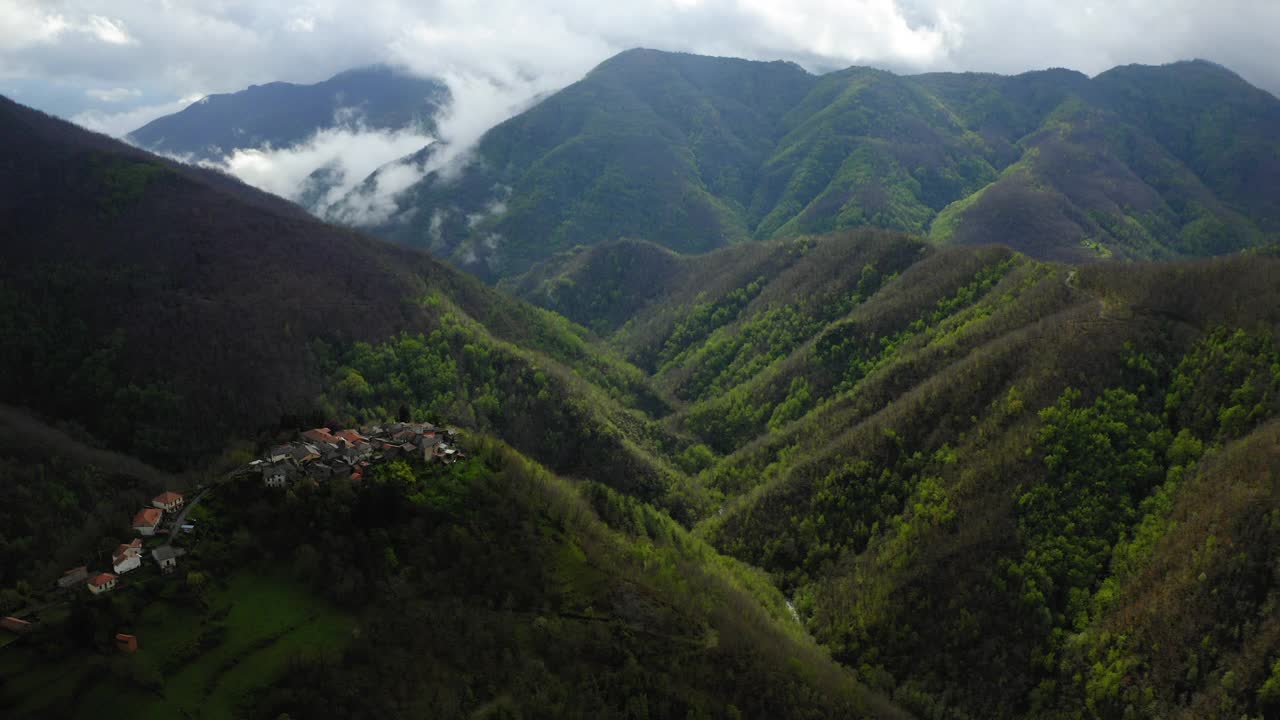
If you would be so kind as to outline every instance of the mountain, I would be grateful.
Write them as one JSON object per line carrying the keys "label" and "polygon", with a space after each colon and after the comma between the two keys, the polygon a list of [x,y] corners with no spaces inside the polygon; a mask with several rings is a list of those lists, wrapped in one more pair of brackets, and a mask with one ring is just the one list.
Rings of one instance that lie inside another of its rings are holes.
{"label": "mountain", "polygon": [[239,92],[209,95],[177,113],[161,117],[128,134],[128,141],[153,152],[201,160],[219,160],[239,149],[285,148],[303,142],[319,131],[356,123],[372,130],[399,130],[411,127],[428,134],[434,131],[437,116],[449,99],[448,87],[438,80],[414,77],[387,66],[379,65],[345,71],[323,82],[307,85],[279,82],[251,86]]}
{"label": "mountain", "polygon": [[[216,173],[172,163],[5,101],[0,107],[0,398],[0,484],[11,489],[0,526],[0,614],[32,609],[42,628],[0,650],[0,710],[17,717],[78,715],[117,695],[126,715],[175,708],[217,716],[857,717],[1062,718],[1274,717],[1280,709],[1280,454],[1280,244],[1205,259],[1068,264],[1015,250],[874,227],[763,239],[684,256],[649,237],[566,247],[491,288],[418,252],[318,222],[293,206]],[[1222,89],[1223,70],[1199,63],[1089,78],[1060,72],[991,81],[1005,93],[973,94],[964,75],[907,80],[852,70],[873,96],[905,103],[927,81],[953,110],[956,142],[1023,131],[999,180],[1068,208],[1126,187],[1099,180],[1094,165],[1037,165],[1045,158],[1081,159],[1082,147],[1129,137],[1131,167],[1164,166],[1168,212],[1215,212],[1204,193],[1233,196],[1231,212],[1256,225],[1274,199],[1238,178],[1266,167],[1251,120],[1268,98],[1231,91],[1213,120],[1231,132],[1215,136],[1199,115],[1145,122],[1146,101],[1200,102]],[[340,426],[401,416],[462,425],[465,460],[453,465],[384,463],[360,481],[299,482],[276,493],[225,473],[308,425]],[[128,531],[122,514],[162,486],[214,488],[197,509],[185,578],[144,577],[103,598],[81,593],[59,604],[45,592],[69,557],[103,558]],[[744,65],[731,62],[690,85],[740,89]],[[841,74],[802,91],[816,107],[840,106]],[[992,188],[950,217],[1005,212]],[[146,648],[131,658],[117,655],[114,633],[137,633]],[[774,117],[764,113],[709,138],[746,137]],[[1188,75],[1180,93],[1151,81],[1171,72]],[[799,123],[790,128],[799,149],[821,140]],[[1065,83],[1094,98],[1055,96]]]}
{"label": "mountain", "polygon": [[[294,206],[216,173],[165,160],[0,98],[0,244],[7,260],[0,272],[0,401],[14,405],[0,412],[0,478],[8,493],[0,539],[0,614],[19,612],[36,624],[30,635],[0,637],[0,707],[6,717],[99,715],[103,695],[123,714],[197,712],[205,717],[417,717],[464,717],[509,712],[556,716],[740,714],[777,717],[905,717],[891,703],[868,691],[809,638],[766,577],[717,553],[671,518],[702,511],[695,485],[662,457],[685,442],[651,418],[670,409],[642,373],[567,321],[496,292],[420,253],[320,223]],[[454,465],[389,462],[370,469],[368,481],[299,482],[276,494],[256,474],[229,476],[269,443],[323,422],[338,426],[399,416],[462,424],[467,457]],[[161,488],[189,490],[194,532],[175,539],[186,551],[179,576],[137,569],[106,597],[48,591],[68,562],[102,567],[133,511]],[[142,638],[137,654],[120,656],[114,637],[124,631]],[[576,477],[566,480],[529,457]]]}
{"label": "mountain", "polygon": [[[1117,68],[1092,79],[1069,70],[1050,70],[1009,77],[975,73],[904,76],[857,66],[817,77],[790,65],[633,49],[604,62],[581,80],[488,132],[463,166],[434,171],[398,196],[394,214],[364,223],[374,233],[429,250],[489,279],[518,275],[540,260],[573,247],[635,237],[681,252],[702,252],[733,243],[866,226],[920,233],[940,244],[1002,243],[1046,260],[1163,259],[1221,254],[1269,243],[1280,229],[1271,188],[1280,169],[1280,150],[1273,141],[1280,124],[1280,101],[1217,65],[1201,61]],[[333,217],[345,217],[339,202]]]}
{"label": "mountain", "polygon": [[105,446],[175,469],[197,467],[237,441],[258,441],[275,429],[371,416],[428,416],[489,430],[506,425],[506,440],[563,473],[605,473],[615,485],[652,498],[671,488],[675,472],[639,448],[672,442],[646,413],[663,413],[666,403],[638,372],[563,320],[487,289],[476,280],[418,253],[318,222],[293,205],[219,174],[162,159],[77,129],[7,101],[0,108],[0,125],[11,140],[0,147],[4,264],[0,272],[0,369],[0,400],[67,422]]}
{"label": "mountain", "polygon": [[1280,254],[1268,251],[1197,262],[1064,266],[996,247],[943,247],[896,232],[866,231],[748,243],[672,263],[657,245],[633,242],[600,245],[545,262],[507,287],[593,327],[678,403],[667,423],[698,438],[676,460],[724,504],[694,527],[717,550],[770,572],[816,637],[863,679],[920,717],[1269,717],[1276,709],[1280,577],[1267,559],[1280,541],[1270,519],[1280,508],[1280,457],[1275,452],[1280,418]]}

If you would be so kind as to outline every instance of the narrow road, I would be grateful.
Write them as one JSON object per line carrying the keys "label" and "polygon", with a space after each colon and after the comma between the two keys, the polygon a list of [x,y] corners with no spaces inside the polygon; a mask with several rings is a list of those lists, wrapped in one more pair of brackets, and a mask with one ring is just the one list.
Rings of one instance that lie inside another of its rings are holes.
{"label": "narrow road", "polygon": [[211,484],[205,488],[187,503],[185,503],[183,509],[170,521],[169,532],[165,545],[171,545],[178,533],[178,530],[185,521],[188,514],[215,486]]}

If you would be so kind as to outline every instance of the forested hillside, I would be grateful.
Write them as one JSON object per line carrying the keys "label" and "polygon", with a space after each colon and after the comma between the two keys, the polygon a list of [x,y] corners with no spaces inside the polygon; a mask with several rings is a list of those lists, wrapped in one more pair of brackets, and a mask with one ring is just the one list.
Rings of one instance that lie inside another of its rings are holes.
{"label": "forested hillside", "polygon": [[[182,560],[187,579],[134,572],[128,590],[97,599],[82,592],[61,613],[51,613],[22,647],[0,648],[0,708],[7,717],[162,716],[175,711],[210,718],[344,717],[665,717],[906,718],[891,703],[862,687],[805,635],[765,576],[717,553],[654,509],[597,484],[577,485],[549,473],[496,440],[473,438],[466,445],[473,457],[453,466],[391,463],[360,484],[341,479],[275,492],[255,476],[218,486],[199,509],[200,529]],[[112,635],[123,627],[144,640],[136,655],[113,658]],[[95,706],[99,697],[111,697],[109,712]]]}
{"label": "forested hillside", "polygon": [[[1210,64],[1120,69],[1091,80],[1070,73],[902,78],[862,69],[815,78],[790,65],[734,62],[643,52],[616,57],[586,80],[491,133],[512,143],[459,185],[482,189],[528,162],[546,172],[627,160],[609,121],[615,101],[635,123],[627,132],[656,174],[633,174],[620,163],[611,177],[668,185],[747,240],[780,203],[801,207],[755,239],[697,255],[675,253],[723,244],[609,227],[616,218],[655,218],[673,207],[601,186],[602,197],[636,203],[573,232],[547,223],[522,259],[531,268],[490,287],[417,251],[321,223],[288,204],[217,174],[171,163],[3,100],[0,104],[0,402],[8,403],[0,476],[13,489],[0,532],[0,613],[32,611],[41,627],[0,652],[0,709],[22,718],[87,714],[116,689],[122,717],[164,707],[235,716],[665,717],[1268,718],[1280,714],[1280,535],[1280,252],[1265,243],[1274,202],[1267,130],[1274,101]],[[469,457],[454,465],[389,462],[360,474],[269,489],[253,474],[225,475],[297,429],[400,419],[460,425]],[[81,593],[44,607],[46,589],[69,558],[109,555],[130,505],[173,483],[216,487],[199,511],[182,579],[149,574],[104,598]],[[821,146],[906,167],[904,133],[921,133],[950,152],[885,207],[886,227],[807,235],[803,208],[889,171],[824,175]],[[1216,259],[1063,264],[1053,236],[1012,223],[1018,248],[963,236],[969,214],[1014,218],[1001,197],[1043,195],[1065,217],[1135,232],[1088,246],[1087,253],[1134,260],[1258,247]],[[521,212],[552,224],[573,183],[524,203],[514,184],[501,212],[462,221],[503,249]],[[559,167],[533,141],[553,129],[566,153],[581,139],[586,111],[594,149]],[[120,628],[138,628],[152,642],[130,660],[114,654]],[[745,152],[770,132],[789,139],[787,154]],[[657,89],[674,87],[688,116],[653,103]],[[903,123],[867,114],[878,102],[917,118]],[[610,82],[618,70],[651,73],[657,84]],[[653,118],[677,150],[653,152]],[[1106,169],[1123,147],[1126,159],[1129,181]],[[1176,111],[1212,101],[1213,114]]]}
{"label": "forested hillside", "polygon": [[661,414],[666,404],[640,372],[585,338],[585,332],[552,315],[491,291],[472,278],[411,251],[322,224],[291,205],[220,175],[174,164],[3,100],[0,117],[6,140],[0,148],[0,244],[7,256],[0,277],[0,399],[77,426],[90,440],[172,468],[198,467],[234,443],[263,440],[276,430],[367,417],[432,418],[500,432],[507,441],[562,472],[595,474],[650,500],[670,491],[674,472],[641,448],[672,442],[645,413]]}
{"label": "forested hillside", "polygon": [[[0,613],[22,613],[36,628],[13,645],[7,630],[0,645],[0,709],[14,717],[101,715],[99,698],[112,697],[110,717],[176,711],[210,717],[389,717],[502,715],[664,717],[669,716],[902,717],[892,704],[869,692],[810,639],[765,575],[717,553],[683,527],[710,510],[704,492],[667,459],[689,441],[658,423],[670,404],[643,373],[569,321],[496,292],[424,255],[321,224],[286,204],[221,176],[171,163],[6,101],[0,107],[4,267],[0,269],[0,399],[24,408],[7,410],[0,471],[10,495],[0,536]],[[365,481],[302,482],[275,493],[253,472],[227,476],[267,442],[313,425],[399,417],[457,423],[467,429],[469,458],[455,465],[395,463],[378,466]],[[154,492],[212,486],[194,514],[179,577],[139,571],[108,597],[93,597],[80,585],[61,595],[47,590],[69,563],[97,567],[129,530],[126,519]],[[120,657],[113,637],[125,630],[145,638],[136,656]],[[185,475],[153,469],[110,449],[138,455]],[[576,477],[564,480],[514,449]]]}
{"label": "forested hillside", "polygon": [[[590,324],[595,313],[616,349],[648,372],[680,405],[667,422],[701,440],[677,458],[724,506],[697,525],[697,533],[722,551],[768,571],[791,598],[815,635],[864,680],[922,717],[1270,717],[1276,710],[1271,668],[1280,657],[1280,637],[1272,632],[1280,583],[1270,562],[1277,487],[1276,417],[1280,412],[1280,259],[1268,251],[1218,260],[1167,264],[1066,266],[1036,261],[1001,247],[937,249],[909,236],[864,232],[743,245],[687,260],[666,270],[652,249],[635,244],[601,246],[540,267],[518,286],[531,298]],[[661,294],[636,297],[635,276],[655,278]],[[619,325],[608,319],[625,307],[632,317]]]}
{"label": "forested hillside", "polygon": [[398,211],[371,231],[431,251],[487,278],[522,274],[538,261],[575,246],[639,237],[680,252],[700,252],[738,242],[866,226],[913,232],[943,244],[1003,243],[1038,258],[1067,261],[1168,259],[1223,254],[1275,240],[1280,224],[1272,188],[1280,174],[1280,101],[1219,66],[1199,61],[1157,67],[1121,66],[1092,79],[1064,69],[1008,77],[974,73],[905,76],[859,67],[816,77],[794,65],[636,50],[612,58],[569,87],[486,133],[468,163],[428,175],[397,198]]}

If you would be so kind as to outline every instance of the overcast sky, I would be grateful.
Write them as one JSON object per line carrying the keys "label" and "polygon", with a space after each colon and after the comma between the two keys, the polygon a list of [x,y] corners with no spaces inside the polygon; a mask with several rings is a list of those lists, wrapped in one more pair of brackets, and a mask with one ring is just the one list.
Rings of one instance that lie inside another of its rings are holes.
{"label": "overcast sky", "polygon": [[114,133],[125,132],[196,97],[275,80],[314,82],[353,66],[385,60],[460,81],[482,77],[499,86],[524,85],[524,94],[562,86],[617,51],[637,46],[764,59],[791,59],[814,71],[869,63],[902,72],[943,69],[1012,72],[1062,65],[1093,74],[1120,63],[1158,63],[1200,57],[1220,62],[1276,94],[1280,85],[1280,1],[1268,0],[607,0],[177,0],[0,0],[0,94]]}

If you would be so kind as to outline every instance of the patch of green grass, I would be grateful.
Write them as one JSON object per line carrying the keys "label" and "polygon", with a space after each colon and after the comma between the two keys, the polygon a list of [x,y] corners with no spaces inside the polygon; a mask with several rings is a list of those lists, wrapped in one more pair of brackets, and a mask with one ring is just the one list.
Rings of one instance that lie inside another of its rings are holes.
{"label": "patch of green grass", "polygon": [[49,714],[49,710],[67,702],[74,694],[84,674],[90,670],[89,665],[72,658],[59,662],[33,663],[30,654],[19,646],[0,651],[0,705],[5,715],[17,718]]}
{"label": "patch of green grass", "polygon": [[[146,607],[129,629],[139,637],[139,652],[132,656],[101,656],[87,652],[57,661],[41,661],[23,648],[0,649],[0,708],[18,718],[42,715],[136,719],[186,717],[210,720],[236,717],[236,708],[256,690],[276,679],[293,658],[339,653],[351,637],[353,619],[290,580],[247,573],[230,578],[225,586],[209,590],[209,610],[159,600]],[[147,679],[160,680],[156,690],[143,684]]]}
{"label": "patch of green grass", "polygon": [[[236,705],[251,691],[262,686],[281,671],[291,658],[330,650],[339,651],[350,636],[351,620],[304,589],[290,582],[259,576],[237,576],[223,589],[214,591],[209,601],[214,618],[225,610],[227,616],[216,624],[226,629],[222,641],[185,664],[163,681],[164,704],[148,703],[132,717],[167,718],[181,711],[198,718],[231,718]],[[182,613],[175,613],[170,618],[182,623]]]}

